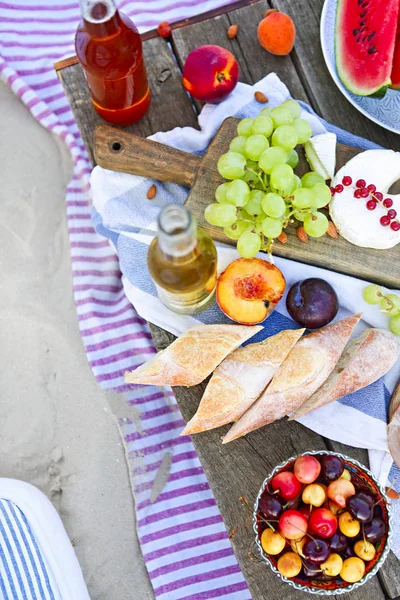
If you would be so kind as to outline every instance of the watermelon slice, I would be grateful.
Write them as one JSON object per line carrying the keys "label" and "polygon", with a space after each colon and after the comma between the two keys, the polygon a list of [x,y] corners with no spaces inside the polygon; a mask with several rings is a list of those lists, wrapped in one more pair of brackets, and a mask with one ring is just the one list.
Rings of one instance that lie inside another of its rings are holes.
{"label": "watermelon slice", "polygon": [[391,88],[398,90],[400,90],[400,11],[399,14],[399,19],[398,23],[396,41],[393,62],[392,70],[391,75]]}
{"label": "watermelon slice", "polygon": [[363,96],[384,95],[391,82],[391,75],[394,53],[399,10],[400,0],[338,0],[336,19],[336,33],[335,42],[336,64],[339,77],[347,88],[355,94]]}

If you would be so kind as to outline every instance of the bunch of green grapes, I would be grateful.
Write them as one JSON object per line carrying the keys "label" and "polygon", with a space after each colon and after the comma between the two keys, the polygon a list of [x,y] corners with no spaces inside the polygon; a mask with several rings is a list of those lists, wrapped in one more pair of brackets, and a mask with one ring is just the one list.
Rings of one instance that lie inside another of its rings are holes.
{"label": "bunch of green grapes", "polygon": [[294,219],[301,221],[307,234],[312,237],[322,237],[328,230],[328,218],[319,210],[331,201],[331,193],[322,176],[315,172],[308,172],[301,179],[293,172],[299,160],[295,147],[308,141],[312,134],[311,125],[305,120],[300,118],[301,106],[293,100],[288,100],[275,108],[264,108],[257,118],[246,118],[240,121],[237,128],[237,136],[230,142],[230,150],[219,158],[217,167],[220,175],[228,181],[220,185],[215,192],[216,202],[206,206],[205,217],[208,223],[223,228],[226,235],[237,242],[237,250],[242,257],[251,258],[262,249],[270,253],[274,239],[279,237],[285,227]]}
{"label": "bunch of green grapes", "polygon": [[374,284],[370,284],[363,289],[363,299],[369,304],[379,304],[381,311],[390,317],[389,322],[389,328],[392,333],[396,335],[400,335],[400,296],[391,293],[385,295],[381,287]]}

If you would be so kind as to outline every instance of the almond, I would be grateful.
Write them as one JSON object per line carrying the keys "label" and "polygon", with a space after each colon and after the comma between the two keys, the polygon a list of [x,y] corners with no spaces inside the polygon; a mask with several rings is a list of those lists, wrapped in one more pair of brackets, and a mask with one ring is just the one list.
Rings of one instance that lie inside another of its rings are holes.
{"label": "almond", "polygon": [[279,242],[283,244],[287,243],[288,239],[286,234],[287,233],[283,232],[277,238]]}
{"label": "almond", "polygon": [[338,238],[338,233],[336,227],[332,221],[329,221],[327,232],[327,235],[333,238]]}
{"label": "almond", "polygon": [[262,103],[266,103],[269,101],[265,94],[260,91],[256,91],[254,94],[254,96],[257,102]]}
{"label": "almond", "polygon": [[391,488],[386,488],[385,490],[388,497],[393,500],[398,500],[400,499],[400,495],[399,494],[395,489]]}
{"label": "almond", "polygon": [[147,192],[147,197],[150,201],[152,199],[156,196],[157,190],[157,188],[155,184],[153,184],[149,189]]}
{"label": "almond", "polygon": [[276,9],[270,9],[268,10],[267,10],[264,16],[264,18],[265,18],[271,14],[276,12],[280,12]]}
{"label": "almond", "polygon": [[239,28],[240,27],[236,24],[234,24],[230,26],[227,31],[227,35],[229,39],[233,39],[237,36]]}
{"label": "almond", "polygon": [[303,226],[300,226],[296,231],[298,238],[303,242],[308,243],[308,236]]}

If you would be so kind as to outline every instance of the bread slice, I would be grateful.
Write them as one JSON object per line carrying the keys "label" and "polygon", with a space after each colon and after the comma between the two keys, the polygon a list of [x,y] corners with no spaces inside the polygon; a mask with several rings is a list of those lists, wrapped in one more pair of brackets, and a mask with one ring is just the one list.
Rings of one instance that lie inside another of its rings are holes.
{"label": "bread slice", "polygon": [[224,358],[243,343],[261,330],[263,326],[221,325],[203,325],[192,328],[178,338],[167,348],[132,372],[125,373],[125,383],[166,386],[192,386],[201,382],[214,371]]}
{"label": "bread slice", "polygon": [[262,426],[281,418],[295,410],[313,394],[324,382],[333,370],[361,315],[357,314],[330,325],[318,331],[303,337],[292,349],[267,388],[261,396],[242,416],[232,427],[223,440],[225,444]]}
{"label": "bread slice", "polygon": [[196,413],[183,430],[182,435],[197,433],[216,428],[235,421],[251,406],[264,390],[273,377],[291,349],[304,332],[304,328],[297,330],[285,330],[258,343],[248,345],[235,351],[226,358],[215,371],[206,389]]}
{"label": "bread slice", "polygon": [[395,336],[388,331],[376,329],[370,329],[363,332],[361,336],[348,343],[334,370],[322,386],[296,410],[291,419],[300,417],[318,408],[365,387],[376,381],[390,370],[397,361],[399,353]]}

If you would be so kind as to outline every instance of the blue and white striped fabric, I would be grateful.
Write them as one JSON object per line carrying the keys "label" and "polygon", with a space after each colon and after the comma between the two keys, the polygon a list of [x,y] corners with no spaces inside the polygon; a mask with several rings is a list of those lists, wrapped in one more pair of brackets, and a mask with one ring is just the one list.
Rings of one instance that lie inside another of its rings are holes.
{"label": "blue and white striped fabric", "polygon": [[[157,196],[150,204],[145,194],[153,181],[125,174],[112,172],[96,167],[91,176],[94,209],[93,218],[97,231],[110,239],[118,253],[125,291],[138,313],[144,318],[178,335],[196,324],[230,322],[215,304],[195,317],[177,315],[164,307],[158,299],[146,265],[147,250],[156,230],[156,218],[161,206],[175,202],[184,203],[188,191],[178,185],[157,183]],[[394,467],[388,450],[386,427],[388,401],[398,378],[399,368],[398,363],[386,377],[364,389],[300,418],[300,422],[325,437],[370,451],[371,469],[383,484],[397,475],[397,487],[400,492],[400,471]],[[152,139],[192,153],[203,154],[223,120],[230,115],[244,117],[257,115],[261,107],[254,99],[254,90],[261,90],[269,99],[269,106],[275,106],[290,96],[288,90],[275,74],[270,74],[254,86],[239,84],[232,95],[220,105],[205,107],[199,117],[200,131],[189,128],[177,128],[170,132],[155,134]],[[331,283],[338,294],[341,306],[337,319],[362,311],[363,320],[356,329],[356,334],[368,327],[387,328],[386,317],[363,301],[362,292],[365,282],[333,272],[276,257],[275,262],[285,275],[288,290],[293,282],[306,277],[321,277]],[[336,133],[340,142],[366,149],[377,148],[375,144],[341,130],[317,118],[308,107],[304,106],[303,117],[308,119],[312,125],[314,135],[328,130]],[[252,342],[267,337],[282,329],[297,327],[287,314],[284,299],[265,323],[265,328]],[[219,272],[238,256],[232,247],[218,245]],[[400,508],[396,502],[393,507],[395,528],[394,551],[400,559]]]}
{"label": "blue and white striped fabric", "polygon": [[28,521],[23,512],[12,501],[5,499],[0,499],[0,600],[62,600],[57,584]]}

